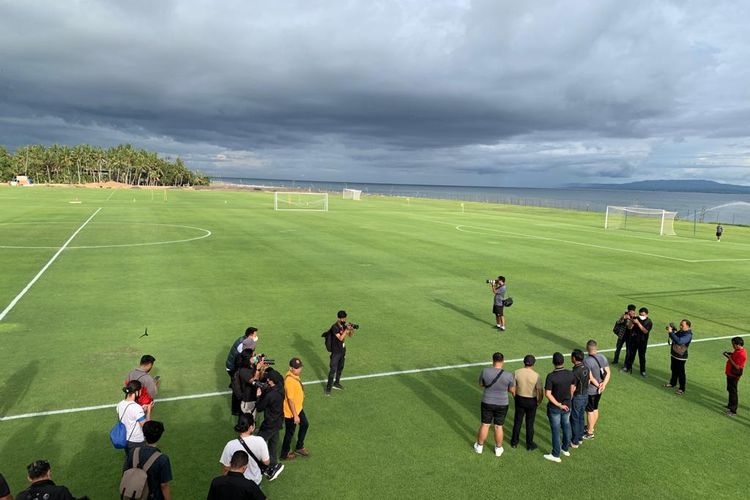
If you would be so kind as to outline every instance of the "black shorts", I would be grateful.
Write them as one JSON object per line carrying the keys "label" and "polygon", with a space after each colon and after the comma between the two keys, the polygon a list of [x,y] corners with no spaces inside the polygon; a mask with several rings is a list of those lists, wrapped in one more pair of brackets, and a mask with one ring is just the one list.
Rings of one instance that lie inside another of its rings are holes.
{"label": "black shorts", "polygon": [[503,315],[504,306],[495,304],[493,306],[493,314],[498,315]]}
{"label": "black shorts", "polygon": [[601,396],[601,394],[598,394],[594,395],[588,395],[588,398],[586,408],[586,412],[592,412],[598,410],[599,403]]}
{"label": "black shorts", "polygon": [[499,405],[489,404],[482,402],[481,405],[481,424],[493,424],[503,426],[508,410],[509,405]]}

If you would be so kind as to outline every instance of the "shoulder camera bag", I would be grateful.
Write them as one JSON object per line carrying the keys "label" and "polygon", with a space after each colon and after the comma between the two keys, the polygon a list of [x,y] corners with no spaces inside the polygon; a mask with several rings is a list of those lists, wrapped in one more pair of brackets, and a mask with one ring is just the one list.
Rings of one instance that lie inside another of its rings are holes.
{"label": "shoulder camera bag", "polygon": [[249,455],[256,463],[260,469],[261,473],[265,471],[268,466],[258,459],[255,455],[250,449],[242,438],[238,436],[238,440]]}
{"label": "shoulder camera bag", "polygon": [[503,300],[503,306],[506,307],[510,307],[512,306],[514,302],[512,297],[509,297]]}

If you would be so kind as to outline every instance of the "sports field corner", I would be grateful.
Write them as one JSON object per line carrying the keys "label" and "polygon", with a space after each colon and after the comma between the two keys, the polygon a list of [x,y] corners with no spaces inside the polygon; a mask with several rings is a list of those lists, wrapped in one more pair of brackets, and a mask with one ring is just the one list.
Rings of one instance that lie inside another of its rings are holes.
{"label": "sports field corner", "polygon": [[[229,346],[250,324],[260,328],[259,350],[278,360],[280,370],[293,355],[303,358],[311,457],[290,462],[280,479],[262,486],[270,498],[293,498],[302,490],[308,498],[481,498],[511,494],[525,498],[564,498],[594,487],[597,496],[663,498],[741,498],[746,490],[738,480],[748,463],[739,444],[750,428],[749,389],[741,381],[739,416],[728,419],[721,410],[726,401],[723,356],[733,335],[748,335],[750,228],[732,226],[720,244],[711,239],[712,226],[702,225],[694,238],[691,225],[676,221],[676,237],[642,231],[603,231],[603,214],[489,204],[443,201],[371,196],[358,201],[331,196],[328,212],[276,212],[273,193],[173,190],[165,200],[145,190],[12,189],[0,187],[0,385],[0,468],[17,491],[23,486],[24,465],[40,457],[52,461],[55,475],[77,495],[114,499],[123,457],[107,441],[123,377],[144,353],[154,354],[163,384],[153,416],[167,427],[159,447],[172,459],[174,498],[204,498],[211,479],[220,472],[218,456],[233,434],[224,361]],[[597,436],[558,465],[541,459],[550,446],[549,425],[541,408],[536,421],[538,452],[509,448],[510,425],[506,420],[506,453],[498,460],[488,450],[477,456],[471,448],[479,422],[478,372],[496,350],[504,353],[511,370],[526,353],[536,354],[541,375],[551,371],[550,354],[570,351],[594,337],[607,355],[615,343],[611,325],[629,302],[648,307],[654,322],[646,379],[615,371],[603,398]],[[327,354],[320,337],[341,307],[362,327],[349,342],[343,390],[325,399],[321,382],[327,372]],[[687,392],[681,398],[661,386],[670,376],[665,324],[691,318],[696,337],[687,366]],[[505,273],[515,305],[507,311],[508,331],[499,334],[493,326],[490,293],[484,279]]]}

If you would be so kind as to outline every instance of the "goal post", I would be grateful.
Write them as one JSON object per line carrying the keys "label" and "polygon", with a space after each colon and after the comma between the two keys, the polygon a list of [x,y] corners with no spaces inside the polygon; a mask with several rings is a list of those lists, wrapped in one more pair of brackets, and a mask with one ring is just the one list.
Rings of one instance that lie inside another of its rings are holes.
{"label": "goal post", "polygon": [[360,200],[361,200],[361,196],[362,192],[361,190],[351,189],[346,188],[344,189],[343,190],[343,199]]}
{"label": "goal post", "polygon": [[274,211],[328,211],[328,193],[300,192],[274,192]]}
{"label": "goal post", "polygon": [[659,235],[676,235],[674,228],[674,222],[677,212],[673,212],[660,209],[655,209],[643,207],[634,207],[606,206],[604,229],[618,229],[649,232],[658,232]]}

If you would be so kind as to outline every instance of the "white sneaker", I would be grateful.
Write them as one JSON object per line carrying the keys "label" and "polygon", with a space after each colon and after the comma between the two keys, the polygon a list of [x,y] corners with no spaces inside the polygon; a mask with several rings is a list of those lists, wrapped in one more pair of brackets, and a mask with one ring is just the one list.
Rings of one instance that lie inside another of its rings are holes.
{"label": "white sneaker", "polygon": [[561,450],[562,455],[567,456],[565,457],[570,457],[571,455],[571,453],[570,452],[565,450]]}
{"label": "white sneaker", "polygon": [[505,331],[507,329],[503,326],[499,326],[499,328],[501,331]]}
{"label": "white sneaker", "polygon": [[496,457],[501,457],[504,451],[504,448],[502,447],[495,447],[495,453]]}
{"label": "white sneaker", "polygon": [[483,451],[483,445],[480,445],[476,443],[474,443],[473,448],[474,446],[474,450],[477,454],[481,454]]}
{"label": "white sneaker", "polygon": [[498,329],[502,329],[503,328],[502,325],[498,324],[496,324],[496,326]]}
{"label": "white sneaker", "polygon": [[551,454],[545,454],[544,457],[544,459],[557,463],[560,463],[562,459]]}

